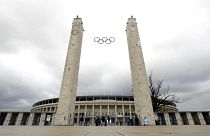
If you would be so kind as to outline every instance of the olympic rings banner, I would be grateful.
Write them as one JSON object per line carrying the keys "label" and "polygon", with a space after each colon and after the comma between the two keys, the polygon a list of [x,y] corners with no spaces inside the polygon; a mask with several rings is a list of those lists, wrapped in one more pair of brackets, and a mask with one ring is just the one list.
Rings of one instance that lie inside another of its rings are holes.
{"label": "olympic rings banner", "polygon": [[94,40],[94,42],[97,42],[99,44],[105,44],[103,43],[108,44],[112,44],[110,43],[115,42],[115,38],[113,37],[108,37],[110,38],[105,37],[99,38],[100,37],[95,37]]}

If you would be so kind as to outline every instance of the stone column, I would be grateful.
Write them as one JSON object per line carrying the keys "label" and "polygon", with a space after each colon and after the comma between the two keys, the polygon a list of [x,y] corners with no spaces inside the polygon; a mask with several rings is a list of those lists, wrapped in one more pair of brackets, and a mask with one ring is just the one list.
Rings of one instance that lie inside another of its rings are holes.
{"label": "stone column", "polygon": [[82,44],[83,30],[84,32],[83,26],[82,19],[77,17],[78,18],[74,18],[72,25],[72,29],[71,32],[69,45],[67,53],[66,61],[63,76],[61,87],[57,111],[55,118],[55,125],[73,125],[74,123],[74,119],[75,103],[76,95],[78,80],[78,74],[79,70],[80,58]]}
{"label": "stone column", "polygon": [[94,118],[95,114],[94,116],[94,105],[92,105],[92,125],[94,126],[95,121]]}
{"label": "stone column", "polygon": [[194,122],[192,116],[190,112],[186,112],[187,117],[189,124],[190,125],[194,125]]}
{"label": "stone column", "polygon": [[107,109],[108,110],[107,114],[110,115],[109,106],[108,104]]}
{"label": "stone column", "polygon": [[165,119],[166,125],[171,125],[169,115],[168,113],[164,113],[164,117]]}
{"label": "stone column", "polygon": [[130,63],[131,73],[132,81],[132,85],[134,97],[135,113],[136,113],[138,117],[140,117],[141,122],[142,126],[143,124],[144,117],[146,117],[151,121],[151,125],[155,125],[155,123],[153,119],[154,118],[154,114],[152,106],[151,98],[150,93],[148,80],[145,65],[142,50],[141,46],[140,39],[138,31],[136,19],[132,17],[128,19],[126,30],[128,46]]}
{"label": "stone column", "polygon": [[80,105],[78,105],[78,109],[77,114],[78,112],[77,119],[77,125],[79,125],[80,113]]}
{"label": "stone column", "polygon": [[125,125],[125,116],[124,105],[122,105],[123,117],[123,125]]}
{"label": "stone column", "polygon": [[177,125],[182,125],[182,120],[179,112],[176,112],[175,114],[177,122]]}
{"label": "stone column", "polygon": [[39,121],[39,126],[44,126],[45,119],[46,117],[46,113],[41,113],[40,122]]}
{"label": "stone column", "polygon": [[101,113],[102,107],[102,105],[100,105],[100,118],[102,115],[102,111]]}
{"label": "stone column", "polygon": [[87,112],[87,105],[85,105],[85,114],[84,112],[86,118],[87,114],[86,116]]}
{"label": "stone column", "polygon": [[55,114],[57,110],[57,106],[55,106],[54,110]]}
{"label": "stone column", "polygon": [[115,120],[114,124],[116,125],[117,119],[117,114],[118,116],[117,111],[117,105],[115,105]]}
{"label": "stone column", "polygon": [[197,113],[200,121],[201,125],[206,125],[206,123],[203,116],[201,112],[199,112]]}
{"label": "stone column", "polygon": [[3,123],[4,126],[8,126],[11,119],[12,113],[7,113],[6,117],[4,121],[4,125]]}
{"label": "stone column", "polygon": [[28,126],[32,126],[33,121],[35,114],[36,113],[30,113],[28,121],[28,125],[27,123]]}
{"label": "stone column", "polygon": [[129,107],[130,119],[132,118],[131,111],[131,105],[129,105]]}
{"label": "stone column", "polygon": [[18,113],[18,115],[15,125],[19,126],[21,123],[23,115],[23,113]]}

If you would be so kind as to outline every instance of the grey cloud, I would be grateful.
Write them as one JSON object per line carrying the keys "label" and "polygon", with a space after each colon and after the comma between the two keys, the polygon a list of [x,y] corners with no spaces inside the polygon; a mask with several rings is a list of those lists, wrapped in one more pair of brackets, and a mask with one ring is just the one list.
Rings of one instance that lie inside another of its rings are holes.
{"label": "grey cloud", "polygon": [[[63,20],[68,21],[72,19],[62,19],[63,12],[69,12],[75,10],[73,6],[66,11],[59,7],[60,3],[33,1],[8,1],[6,2],[0,2],[0,17],[0,55],[16,55],[22,51],[27,50],[34,54],[35,59],[38,63],[34,67],[34,73],[38,75],[42,73],[46,74],[46,78],[40,76],[39,80],[30,73],[26,76],[22,76],[28,73],[18,73],[16,67],[6,68],[4,62],[0,62],[0,110],[10,110],[21,109],[28,110],[33,102],[43,99],[54,97],[58,97],[66,55],[68,43],[71,22],[63,23]],[[182,24],[179,22],[192,22],[187,27],[180,26],[181,31],[171,36],[166,36],[174,33],[163,35],[149,35],[148,39],[152,40],[157,37],[162,40],[155,42],[151,44],[147,41],[142,44],[145,57],[145,61],[148,73],[152,70],[155,80],[161,79],[165,80],[166,84],[170,86],[172,92],[187,100],[178,106],[182,110],[210,109],[208,105],[208,99],[210,87],[209,82],[210,78],[209,61],[210,57],[209,50],[210,25],[209,14],[209,6],[208,1],[201,1],[197,8],[205,8],[206,14],[201,14],[205,17],[201,18],[194,17],[193,21],[181,18],[177,24],[170,24],[170,26]],[[78,91],[78,95],[110,94],[111,93],[128,95],[132,94],[131,89],[131,82],[130,71],[125,71],[106,63],[102,65],[91,66],[81,64],[80,71]],[[88,25],[93,20],[89,20],[90,15],[85,17],[84,23]],[[44,71],[36,71],[37,65],[42,65]],[[135,16],[139,19],[143,17],[138,14]],[[28,63],[20,65],[24,68]],[[93,28],[87,28],[87,30],[93,30]],[[111,16],[113,20],[116,18]],[[102,22],[105,20],[97,20]],[[123,15],[126,19],[128,17]],[[154,21],[153,25],[156,25]]]}
{"label": "grey cloud", "polygon": [[183,111],[190,111],[194,110],[205,111],[208,109],[209,109],[209,101],[210,91],[208,90],[206,91],[201,93],[191,94],[193,95],[189,97],[191,98],[183,101],[185,102],[177,104],[179,109]]}
{"label": "grey cloud", "polygon": [[87,70],[80,70],[82,71],[79,76],[78,93],[78,95],[87,95],[89,91],[90,96],[91,95],[105,95],[103,94],[109,95],[113,94],[120,95],[130,95],[132,94],[131,89],[131,80],[130,73],[127,73],[116,68],[117,67],[110,66],[107,64],[108,65],[94,67],[92,66],[86,67]]}
{"label": "grey cloud", "polygon": [[[210,96],[208,92],[210,91],[210,87],[209,83],[210,77],[209,72],[210,74],[210,68],[209,70],[210,65],[209,61],[210,57],[209,50],[209,46],[208,46],[210,42],[208,37],[210,36],[210,27],[205,24],[210,23],[210,19],[207,19],[202,27],[201,24],[196,24],[191,27],[185,29],[181,32],[173,39],[169,40],[166,42],[159,43],[158,45],[152,46],[152,50],[156,51],[156,58],[152,58],[152,63],[149,63],[148,69],[153,69],[153,74],[154,72],[156,78],[163,79],[167,82],[171,89],[172,93],[176,93],[183,99],[185,99],[184,103],[180,104],[179,105],[180,110],[193,110],[200,109],[204,110],[206,108],[208,109],[206,96],[208,96]],[[195,104],[197,106],[192,106]],[[192,105],[188,107],[187,105]],[[202,100],[204,96],[204,100]],[[193,31],[191,30],[196,29]]]}

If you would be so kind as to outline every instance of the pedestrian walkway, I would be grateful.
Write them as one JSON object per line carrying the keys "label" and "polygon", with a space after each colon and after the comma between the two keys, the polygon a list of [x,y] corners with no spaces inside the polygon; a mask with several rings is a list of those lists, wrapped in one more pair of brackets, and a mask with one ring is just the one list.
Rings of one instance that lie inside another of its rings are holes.
{"label": "pedestrian walkway", "polygon": [[67,126],[36,126],[38,127],[32,126],[1,126],[0,129],[0,136],[169,136],[167,135],[174,136],[210,136],[210,126],[205,125],[201,126],[200,125],[198,126],[195,125],[191,126],[128,126],[130,127],[122,126],[106,126],[108,127],[102,126],[97,127],[87,126],[78,127],[74,126],[75,127]]}

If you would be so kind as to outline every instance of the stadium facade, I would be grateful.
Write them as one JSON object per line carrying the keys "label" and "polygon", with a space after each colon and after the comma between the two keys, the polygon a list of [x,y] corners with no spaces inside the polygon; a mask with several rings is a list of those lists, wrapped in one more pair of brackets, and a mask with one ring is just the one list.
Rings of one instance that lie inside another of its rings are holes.
{"label": "stadium facade", "polygon": [[[106,116],[110,115],[111,120],[111,124],[109,125],[115,126],[113,125],[120,126],[125,126],[129,125],[129,120],[135,118],[135,114],[134,97],[132,96],[77,96],[76,98],[74,116],[74,121],[73,123],[75,126],[79,126],[79,119],[83,116],[89,119],[89,126],[95,126],[95,121],[97,117]],[[57,109],[59,98],[54,98],[50,99],[47,99],[39,101],[33,104],[30,112],[0,112],[0,124],[5,126],[9,125],[26,126],[24,125],[31,126],[45,126],[54,125]],[[210,111],[179,111],[177,110],[176,106],[166,105],[168,112],[160,112],[154,113],[160,120],[160,125],[210,125]]]}

